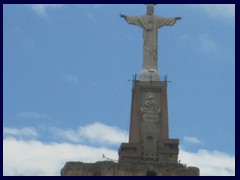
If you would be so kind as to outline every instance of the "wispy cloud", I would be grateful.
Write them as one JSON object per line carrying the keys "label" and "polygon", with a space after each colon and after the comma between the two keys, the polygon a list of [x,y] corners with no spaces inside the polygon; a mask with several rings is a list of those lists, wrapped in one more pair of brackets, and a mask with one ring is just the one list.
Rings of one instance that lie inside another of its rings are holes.
{"label": "wispy cloud", "polygon": [[191,34],[185,34],[181,36],[180,37],[180,41],[189,41],[193,39],[193,35]]}
{"label": "wispy cloud", "polygon": [[[87,19],[88,19],[89,23],[93,24],[97,27],[96,28],[102,27],[102,25],[99,21],[98,17],[102,14],[102,11],[104,11],[108,10],[104,8],[107,6],[112,6],[108,4],[78,4],[74,6],[78,7],[80,10],[81,8],[82,16]],[[107,8],[110,9],[110,8],[111,7]]]}
{"label": "wispy cloud", "polygon": [[200,10],[202,10],[206,13],[211,17],[217,19],[225,21],[229,21],[233,22],[235,19],[235,4],[199,4],[195,5],[189,5],[192,7],[196,8]]}
{"label": "wispy cloud", "polygon": [[183,138],[184,142],[194,144],[200,144],[201,143],[200,140],[199,140],[195,137],[184,136],[184,140]]}
{"label": "wispy cloud", "polygon": [[187,44],[188,45],[196,51],[203,53],[210,53],[218,51],[219,49],[218,43],[216,42],[210,34],[201,34],[197,35],[191,34],[185,34],[180,37],[180,41]]}
{"label": "wispy cloud", "polygon": [[73,74],[67,74],[69,75],[65,75],[63,78],[64,81],[67,82],[74,83],[78,84],[79,82],[79,80],[77,76]]}
{"label": "wispy cloud", "polygon": [[199,41],[200,47],[203,51],[208,52],[212,52],[217,51],[217,47],[216,42],[212,39],[210,35],[206,34],[202,34],[201,36],[200,34]]}
{"label": "wispy cloud", "polygon": [[206,4],[204,5],[205,4],[199,6],[204,10],[210,15],[216,18],[220,18],[229,19],[229,18],[234,19],[235,17],[235,4]]}
{"label": "wispy cloud", "polygon": [[77,8],[78,7],[89,9],[98,9],[106,6],[109,4],[77,4]]}
{"label": "wispy cloud", "polygon": [[32,119],[36,119],[49,118],[49,116],[45,114],[36,112],[22,112],[17,114],[17,118]]}
{"label": "wispy cloud", "polygon": [[108,126],[97,122],[92,124],[91,124],[81,127],[78,128],[78,130],[71,130],[73,129],[67,130],[62,130],[58,129],[54,130],[55,135],[59,136],[71,142],[77,143],[78,142],[87,142],[94,143],[100,145],[109,145],[109,144],[113,145],[117,145],[128,140],[128,133],[116,127]]}
{"label": "wispy cloud", "polygon": [[16,137],[14,138],[18,137],[22,138],[23,136],[24,138],[31,137],[37,137],[38,135],[35,129],[35,128],[26,127],[24,128],[10,128],[4,127],[3,129],[3,133],[4,137]]}
{"label": "wispy cloud", "polygon": [[98,9],[103,7],[107,5],[108,4],[93,4],[92,7],[94,9]]}
{"label": "wispy cloud", "polygon": [[45,18],[47,18],[47,11],[50,9],[54,9],[59,8],[63,6],[63,4],[33,4],[29,6],[39,15]]}

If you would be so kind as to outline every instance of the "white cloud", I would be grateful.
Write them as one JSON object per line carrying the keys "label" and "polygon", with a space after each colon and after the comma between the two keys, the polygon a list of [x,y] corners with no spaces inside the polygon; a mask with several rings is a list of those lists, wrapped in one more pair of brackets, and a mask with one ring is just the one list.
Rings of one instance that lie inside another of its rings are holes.
{"label": "white cloud", "polygon": [[179,154],[179,158],[181,161],[181,163],[185,163],[188,165],[199,167],[201,176],[234,176],[235,174],[235,157],[233,156],[228,155],[228,154],[216,151],[200,150],[199,151],[195,153],[191,152],[188,152],[182,149]]}
{"label": "white cloud", "polygon": [[18,113],[17,116],[18,118],[31,119],[36,119],[49,118],[49,116],[45,114],[41,113],[33,112],[21,112],[23,113]]}
{"label": "white cloud", "polygon": [[63,6],[62,4],[33,4],[29,6],[36,12],[36,13],[45,18],[47,17],[47,11],[48,9],[52,9],[59,8]]}
{"label": "white cloud", "polygon": [[119,128],[115,127],[108,126],[100,123],[93,123],[95,124],[91,124],[84,127],[80,127],[78,133],[79,131],[79,135],[83,136],[88,139],[92,142],[94,143],[101,142],[99,143],[114,144],[118,144],[122,142],[127,140],[128,136],[126,131],[120,130]]}
{"label": "white cloud", "polygon": [[[4,176],[11,175],[11,176],[18,175],[32,176],[45,175],[49,175],[56,176],[60,175],[60,171],[66,162],[70,161],[93,162],[98,161],[102,161],[102,154],[104,154],[108,157],[112,159],[118,159],[117,151],[105,148],[97,148],[88,146],[80,145],[76,145],[68,143],[51,143],[47,144],[39,141],[22,141],[14,139],[4,139],[3,144],[3,172]],[[181,163],[185,163],[189,166],[194,166],[199,167],[201,172],[201,176],[206,176],[210,175],[215,176],[222,176],[235,175],[235,157],[227,155],[227,154],[215,151],[213,152],[205,150],[200,150],[196,153],[188,152],[184,150],[180,150],[179,159],[181,159]]]}
{"label": "white cloud", "polygon": [[70,75],[65,75],[63,78],[64,81],[67,82],[74,83],[78,84],[79,82],[79,80],[77,76],[73,74],[68,74]]}
{"label": "white cloud", "polygon": [[6,137],[26,137],[24,138],[29,137],[36,137],[38,136],[36,130],[34,128],[26,127],[21,129],[15,128],[10,128],[4,127],[3,130],[3,135]]}
{"label": "white cloud", "polygon": [[59,176],[61,169],[67,161],[74,161],[93,162],[102,160],[102,153],[113,159],[117,159],[117,152],[109,149],[103,148],[97,148],[81,145],[76,145],[64,143],[59,144],[55,143],[46,144],[39,141],[21,141],[14,139],[4,139],[3,144],[3,176],[17,176],[21,175],[28,176]]}
{"label": "white cloud", "polygon": [[184,142],[194,144],[200,144],[201,143],[200,140],[199,140],[195,137],[184,136],[184,140],[183,138]]}
{"label": "white cloud", "polygon": [[54,130],[54,133],[59,136],[65,138],[63,139],[68,140],[75,143],[80,142],[86,141],[89,142],[103,145],[107,145],[111,144],[114,145],[119,144],[122,142],[127,142],[128,140],[128,133],[116,127],[108,126],[97,122],[92,124],[91,124],[81,127],[77,130],[76,131],[72,130]]}
{"label": "white cloud", "polygon": [[[3,170],[4,176],[11,175],[11,176],[18,175],[32,176],[43,175],[50,175],[55,176],[60,175],[60,171],[66,162],[71,161],[92,162],[103,161],[102,155],[105,154],[108,158],[116,160],[118,159],[118,152],[109,148],[102,148],[108,145],[120,145],[121,142],[125,142],[126,132],[118,128],[98,123],[94,123],[80,128],[76,131],[70,130],[60,130],[66,133],[62,135],[73,142],[81,141],[82,139],[94,142],[94,146],[101,143],[101,147],[93,147],[89,143],[85,145],[81,142],[78,144],[73,144],[69,142],[54,143],[56,142],[46,143],[36,140],[28,140],[18,139],[14,137],[10,138],[3,138]],[[215,176],[231,176],[235,175],[235,157],[218,151],[210,151],[202,149],[197,152],[189,152],[181,148],[180,149],[179,158],[183,164],[187,164],[187,166],[195,166],[200,168],[201,176],[206,176],[210,175]],[[36,136],[31,128],[15,129],[4,128],[4,134],[16,135],[23,134]],[[198,142],[197,138],[187,137],[186,139],[191,142]]]}
{"label": "white cloud", "polygon": [[64,140],[65,141],[69,141],[75,143],[81,142],[82,140],[81,136],[80,138],[77,132],[71,129],[66,130],[56,129],[56,128],[52,130],[53,135],[56,136],[57,139],[59,139],[59,138]]}

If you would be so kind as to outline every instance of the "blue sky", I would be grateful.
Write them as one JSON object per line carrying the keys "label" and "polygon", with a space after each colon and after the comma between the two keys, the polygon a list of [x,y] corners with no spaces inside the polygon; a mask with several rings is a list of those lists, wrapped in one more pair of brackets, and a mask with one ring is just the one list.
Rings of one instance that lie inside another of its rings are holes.
{"label": "blue sky", "polygon": [[[131,99],[132,75],[139,74],[142,66],[142,29],[128,24],[118,16],[124,14],[133,16],[146,14],[146,7],[140,4],[114,5],[105,4],[53,5],[22,5],[3,5],[3,88],[4,164],[4,175],[59,175],[59,171],[65,162],[70,160],[92,162],[101,159],[103,153],[113,159],[117,159],[117,149],[122,141],[127,141],[129,127]],[[181,162],[200,167],[203,175],[235,175],[235,19],[235,5],[169,5],[165,4],[155,6],[155,14],[166,17],[183,16],[182,20],[177,22],[175,26],[160,28],[159,33],[159,71],[162,78],[167,74],[169,79],[168,92],[168,98],[170,138],[180,138],[180,156]],[[32,166],[32,161],[36,160],[45,165],[50,158],[53,163],[47,168]],[[33,149],[31,156],[25,157],[29,148]],[[211,158],[215,164],[208,163]],[[18,154],[18,158],[12,158]],[[26,163],[22,164],[24,158]]]}

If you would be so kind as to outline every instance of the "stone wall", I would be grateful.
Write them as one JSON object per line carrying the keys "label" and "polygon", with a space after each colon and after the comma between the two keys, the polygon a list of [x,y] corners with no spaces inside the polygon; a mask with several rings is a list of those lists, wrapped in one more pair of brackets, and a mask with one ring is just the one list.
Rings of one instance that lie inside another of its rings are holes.
{"label": "stone wall", "polygon": [[200,173],[198,168],[194,167],[186,167],[185,165],[181,164],[171,164],[149,163],[117,163],[110,161],[102,161],[100,162],[93,163],[73,162],[67,162],[61,171],[61,176],[199,176]]}

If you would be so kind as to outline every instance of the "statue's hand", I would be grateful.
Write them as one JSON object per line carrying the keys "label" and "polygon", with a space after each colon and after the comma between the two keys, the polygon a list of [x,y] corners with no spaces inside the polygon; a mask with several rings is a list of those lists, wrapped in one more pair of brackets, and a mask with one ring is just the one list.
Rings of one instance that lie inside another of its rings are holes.
{"label": "statue's hand", "polygon": [[126,16],[127,15],[120,14],[121,19],[122,18],[125,18]]}
{"label": "statue's hand", "polygon": [[181,20],[183,18],[181,17],[175,17],[175,20]]}

